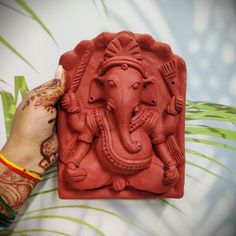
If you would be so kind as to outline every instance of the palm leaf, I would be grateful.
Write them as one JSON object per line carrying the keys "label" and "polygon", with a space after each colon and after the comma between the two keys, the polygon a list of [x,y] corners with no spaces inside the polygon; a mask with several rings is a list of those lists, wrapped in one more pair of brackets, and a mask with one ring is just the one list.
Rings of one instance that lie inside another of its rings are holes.
{"label": "palm leaf", "polygon": [[204,172],[214,176],[226,182],[230,182],[230,181],[219,175],[211,171],[206,168],[195,163],[191,161],[187,160],[186,159],[186,164],[188,164],[197,168],[200,170],[204,171]]}
{"label": "palm leaf", "polygon": [[0,91],[1,99],[2,99],[3,111],[4,118],[5,124],[5,128],[7,137],[9,136],[12,125],[12,123],[14,116],[16,108],[16,105],[15,100],[11,93],[4,91]]}
{"label": "palm leaf", "polygon": [[56,188],[54,188],[47,190],[34,193],[29,196],[29,198],[31,198],[36,197],[36,196],[45,194],[57,191],[58,190],[57,186]]}
{"label": "palm leaf", "polygon": [[[44,229],[27,229],[23,230],[18,230],[14,231],[12,230],[8,231],[6,230],[4,234],[4,231],[2,232],[3,234],[0,235],[5,236],[10,236],[15,234],[22,235],[26,235],[27,232],[28,233],[41,233],[39,232],[47,233],[51,233],[59,235],[69,236],[69,234],[66,234],[66,233],[54,230]],[[28,235],[30,234],[27,234]]]}
{"label": "palm leaf", "polygon": [[228,122],[235,123],[236,121],[236,106],[226,106],[221,104],[217,104],[208,102],[201,102],[187,101],[186,120],[212,120],[224,122]]}
{"label": "palm leaf", "polygon": [[24,98],[27,93],[28,93],[29,89],[28,87],[25,79],[24,76],[15,76],[15,82],[14,86],[15,90],[15,100],[17,103],[18,99],[18,95],[20,91],[20,93],[22,98]]}
{"label": "palm leaf", "polygon": [[23,56],[9,43],[1,36],[0,37],[0,43],[1,43],[5,46],[10,50],[22,60],[29,66],[37,73],[38,73],[34,66]]}
{"label": "palm leaf", "polygon": [[69,217],[58,215],[39,215],[41,216],[36,216],[23,218],[19,221],[22,221],[20,222],[33,220],[48,219],[62,219],[64,220],[73,222],[79,224],[88,228],[95,232],[97,235],[101,236],[105,236],[105,234],[98,228],[84,221],[77,218]]}
{"label": "palm leaf", "polygon": [[230,198],[224,193],[226,192],[222,192],[215,188],[211,185],[204,182],[199,179],[192,176],[193,175],[185,174],[185,176],[193,180],[202,184],[203,185],[207,186],[207,188],[212,190],[213,191],[217,194],[221,196],[222,196],[228,200],[230,200]]}
{"label": "palm leaf", "polygon": [[209,102],[193,101],[187,100],[187,105],[186,103],[187,111],[197,110],[200,111],[213,111],[217,110],[222,112],[231,113],[235,116],[236,106],[232,106],[226,105],[215,103]]}
{"label": "palm leaf", "polygon": [[188,215],[186,213],[172,203],[168,200],[163,198],[159,198],[161,199],[154,199],[157,201],[162,203],[163,204],[167,205],[172,208],[180,212],[185,215]]}
{"label": "palm leaf", "polygon": [[0,6],[1,5],[16,12],[24,16],[31,18],[29,15],[27,15],[23,12],[18,9],[11,6],[6,3],[2,2],[0,2]]}
{"label": "palm leaf", "polygon": [[1,82],[9,86],[9,84],[5,81],[2,79],[0,79],[0,83]]}
{"label": "palm leaf", "polygon": [[58,46],[58,45],[53,35],[52,34],[42,21],[30,7],[22,0],[15,0],[25,11],[29,13],[32,18],[44,29],[54,42],[57,46]]}
{"label": "palm leaf", "polygon": [[56,172],[57,170],[57,168],[52,168],[54,169],[48,169],[51,171],[49,171],[44,174],[44,178],[45,177]]}
{"label": "palm leaf", "polygon": [[35,213],[45,211],[59,209],[68,209],[72,208],[75,209],[75,208],[91,210],[105,213],[109,215],[114,216],[129,224],[137,227],[143,230],[142,228],[127,218],[115,212],[110,211],[100,208],[94,207],[87,205],[62,205],[64,206],[59,206],[44,208],[39,209],[27,212],[20,215],[26,215]]}
{"label": "palm leaf", "polygon": [[186,137],[185,140],[187,142],[193,142],[201,144],[206,144],[211,145],[216,147],[220,147],[234,151],[236,151],[236,148],[235,147],[224,143],[211,140],[198,138],[190,138]]}
{"label": "palm leaf", "polygon": [[204,154],[194,150],[186,149],[186,153],[187,153],[197,156],[201,157],[208,160],[217,165],[223,168],[233,174],[235,174],[234,171],[233,171],[228,167],[223,164],[215,159]]}
{"label": "palm leaf", "polygon": [[15,97],[10,93],[4,90],[0,91],[1,98],[2,100],[3,110],[5,125],[6,133],[7,137],[9,136],[11,129],[14,116],[16,110],[16,106],[18,101],[18,95],[20,91],[22,97],[26,96],[25,95],[28,91],[28,87],[24,77],[22,76],[15,76],[15,78],[14,93]]}
{"label": "palm leaf", "polygon": [[58,176],[56,175],[58,174],[52,176],[45,178],[44,177],[42,181],[46,181],[50,179],[52,179]]}
{"label": "palm leaf", "polygon": [[101,0],[102,5],[105,13],[108,18],[109,18],[109,16],[106,4],[105,0]]}
{"label": "palm leaf", "polygon": [[215,127],[203,125],[187,125],[185,129],[185,134],[189,134],[204,135],[210,136],[217,137],[234,141],[236,141],[236,132],[231,130]]}

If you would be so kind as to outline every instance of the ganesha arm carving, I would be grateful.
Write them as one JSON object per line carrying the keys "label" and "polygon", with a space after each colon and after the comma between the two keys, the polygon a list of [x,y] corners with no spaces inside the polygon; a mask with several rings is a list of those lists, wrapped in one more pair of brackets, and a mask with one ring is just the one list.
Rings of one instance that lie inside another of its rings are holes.
{"label": "ganesha arm carving", "polygon": [[[66,166],[71,169],[79,168],[79,164],[81,160],[85,157],[88,152],[91,145],[93,139],[93,135],[89,129],[86,124],[85,114],[82,114],[76,100],[75,94],[71,92],[67,92],[64,96],[61,102],[63,109],[67,111],[68,115],[67,123],[69,127],[73,132],[73,136],[72,137],[69,141],[66,149],[63,154],[63,158],[62,160],[66,163],[70,163]],[[75,153],[76,151],[76,157],[74,157],[73,153]]]}
{"label": "ganesha arm carving", "polygon": [[167,185],[171,184],[177,181],[179,177],[179,172],[176,161],[173,158],[170,154],[169,152],[168,145],[167,147],[166,143],[161,143],[154,146],[155,150],[159,155],[161,159],[165,166],[164,169],[165,170],[164,175],[163,182]]}
{"label": "ganesha arm carving", "polygon": [[179,90],[180,86],[179,85],[179,81],[180,79],[178,75],[178,70],[177,66],[182,66],[184,63],[182,59],[178,58],[177,60],[172,60],[166,63],[162,64],[159,70],[163,78],[171,96],[171,98],[166,108],[166,112],[165,123],[170,127],[168,131],[167,141],[167,145],[170,153],[175,158],[178,165],[179,166],[181,166],[184,162],[184,154],[179,147],[177,143],[176,139],[173,134],[176,133],[177,127],[179,121],[179,117],[178,115],[183,111],[185,99],[184,98],[181,94]]}
{"label": "ganesha arm carving", "polygon": [[149,119],[146,125],[147,126],[150,133],[151,142],[152,142],[154,149],[155,152],[162,162],[163,162],[165,171],[164,174],[163,182],[167,185],[171,184],[174,182],[176,182],[179,176],[179,173],[175,156],[171,153],[167,142],[169,138],[165,136],[165,132],[163,126],[161,118],[160,120],[160,115],[159,113],[155,111]]}
{"label": "ganesha arm carving", "polygon": [[159,70],[162,76],[171,95],[171,99],[168,105],[166,110],[170,115],[174,115],[175,116],[183,110],[184,100],[183,96],[179,94],[179,82],[177,74],[177,67],[175,59],[170,61],[162,65]]}

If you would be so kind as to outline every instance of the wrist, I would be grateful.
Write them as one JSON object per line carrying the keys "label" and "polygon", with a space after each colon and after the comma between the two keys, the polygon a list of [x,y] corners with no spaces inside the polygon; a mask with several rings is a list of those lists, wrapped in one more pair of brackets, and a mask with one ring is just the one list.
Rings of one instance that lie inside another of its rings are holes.
{"label": "wrist", "polygon": [[43,175],[45,172],[45,170],[39,166],[40,159],[42,159],[41,155],[39,151],[40,150],[35,150],[29,144],[28,146],[18,143],[20,144],[14,144],[9,140],[4,146],[1,151],[1,152],[7,160],[22,168],[23,168],[32,172],[39,173],[37,174]]}

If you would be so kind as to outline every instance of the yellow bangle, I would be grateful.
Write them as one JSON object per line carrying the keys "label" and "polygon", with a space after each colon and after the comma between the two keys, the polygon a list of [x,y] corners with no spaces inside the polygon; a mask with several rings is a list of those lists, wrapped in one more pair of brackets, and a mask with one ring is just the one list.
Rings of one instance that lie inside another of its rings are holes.
{"label": "yellow bangle", "polygon": [[34,182],[38,182],[42,180],[42,177],[38,174],[31,171],[25,169],[15,164],[8,160],[7,159],[0,151],[0,162],[1,162],[10,169],[25,177],[27,177],[29,179],[33,180]]}

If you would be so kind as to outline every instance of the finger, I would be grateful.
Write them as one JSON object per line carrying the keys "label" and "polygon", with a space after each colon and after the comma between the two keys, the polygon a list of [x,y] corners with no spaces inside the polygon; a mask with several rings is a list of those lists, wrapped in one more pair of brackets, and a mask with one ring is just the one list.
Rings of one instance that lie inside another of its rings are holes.
{"label": "finger", "polygon": [[[58,157],[58,141],[56,133],[54,129],[53,135],[43,141],[40,146],[40,152],[42,156],[42,158],[39,164],[39,166],[45,170],[46,170],[53,165],[56,161]],[[48,122],[54,122],[54,120],[50,121]]]}
{"label": "finger", "polygon": [[48,99],[49,103],[49,105],[53,106],[60,98],[64,93],[65,92],[66,84],[66,76],[65,71],[61,65],[60,64],[57,68],[54,78],[50,81],[46,83],[42,86],[42,90],[46,92],[46,98]]}
{"label": "finger", "polygon": [[64,94],[66,85],[66,79],[65,72],[62,66],[60,64],[57,69],[55,74],[55,78],[31,90],[21,104],[21,106],[23,110],[28,107],[32,105],[35,109],[39,108],[42,109],[42,108],[46,109],[50,107],[53,107],[60,97]]}

